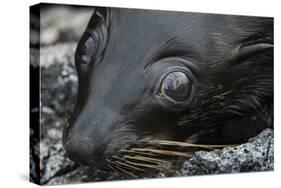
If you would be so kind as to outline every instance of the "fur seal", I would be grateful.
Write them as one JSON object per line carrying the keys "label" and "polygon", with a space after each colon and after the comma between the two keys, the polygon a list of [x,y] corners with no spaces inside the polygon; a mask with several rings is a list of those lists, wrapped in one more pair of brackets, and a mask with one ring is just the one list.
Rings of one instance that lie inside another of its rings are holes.
{"label": "fur seal", "polygon": [[[113,8],[97,7],[94,12],[76,50],[75,62],[79,80],[77,103],[73,114],[68,125],[64,128],[63,139],[64,146],[70,159],[84,165],[94,166],[99,169],[103,168],[107,162],[124,155],[119,151],[129,150],[133,147],[141,148],[144,141],[152,142],[156,140],[203,144],[235,144],[244,142],[267,127],[273,127],[273,19],[266,17],[257,17],[211,14]],[[145,154],[146,150],[134,150],[135,153],[139,152]],[[129,167],[133,165],[122,159]]]}

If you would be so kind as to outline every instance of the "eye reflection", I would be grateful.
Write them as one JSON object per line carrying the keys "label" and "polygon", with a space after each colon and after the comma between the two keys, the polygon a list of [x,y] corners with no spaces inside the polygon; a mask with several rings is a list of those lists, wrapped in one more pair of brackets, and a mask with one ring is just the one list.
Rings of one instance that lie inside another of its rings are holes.
{"label": "eye reflection", "polygon": [[178,71],[176,72],[172,72],[170,73],[163,79],[161,87],[161,94],[170,98],[176,101],[182,101],[186,100],[190,96],[192,88],[192,83],[190,79],[185,73]]}
{"label": "eye reflection", "polygon": [[95,43],[96,43],[92,37],[88,37],[85,42],[82,50],[84,51],[84,54],[82,54],[82,60],[85,62],[90,62],[91,58],[93,55],[96,49],[96,47]]}

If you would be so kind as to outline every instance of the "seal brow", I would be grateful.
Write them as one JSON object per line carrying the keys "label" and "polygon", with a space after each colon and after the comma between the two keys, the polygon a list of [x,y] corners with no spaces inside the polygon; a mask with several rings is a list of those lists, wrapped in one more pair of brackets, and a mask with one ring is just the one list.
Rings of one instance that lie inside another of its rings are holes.
{"label": "seal brow", "polygon": [[152,64],[160,60],[161,59],[171,57],[182,57],[185,59],[195,59],[199,57],[194,48],[191,46],[185,43],[183,43],[183,39],[179,37],[174,37],[167,40],[166,40],[159,45],[158,45],[150,50],[147,56],[148,58],[147,63],[144,67],[144,70],[148,69]]}

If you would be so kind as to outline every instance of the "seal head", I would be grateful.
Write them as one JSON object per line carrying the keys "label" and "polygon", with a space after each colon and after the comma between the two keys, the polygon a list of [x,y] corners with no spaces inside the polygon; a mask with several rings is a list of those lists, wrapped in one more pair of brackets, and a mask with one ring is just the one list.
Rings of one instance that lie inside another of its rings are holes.
{"label": "seal head", "polygon": [[273,110],[273,19],[271,18],[178,12],[108,8],[96,8],[92,17],[77,47],[75,57],[79,83],[76,107],[67,127],[64,129],[63,142],[68,155],[71,159],[85,165],[101,168],[105,165],[106,161],[121,155],[120,151],[135,147],[141,147],[142,141],[165,140],[195,143],[222,144],[245,142],[248,138],[255,135],[266,127],[272,127]]}

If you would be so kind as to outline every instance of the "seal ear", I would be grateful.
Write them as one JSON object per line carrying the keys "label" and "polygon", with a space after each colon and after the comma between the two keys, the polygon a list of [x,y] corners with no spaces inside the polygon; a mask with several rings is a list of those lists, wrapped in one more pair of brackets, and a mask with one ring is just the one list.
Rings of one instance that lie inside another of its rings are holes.
{"label": "seal ear", "polygon": [[259,44],[242,45],[239,50],[238,54],[238,58],[241,59],[246,59],[252,56],[262,52],[266,50],[273,49],[273,44],[265,43],[257,43]]}
{"label": "seal ear", "polygon": [[[96,8],[95,9],[92,17],[91,20],[94,19],[95,16],[94,15],[97,15],[103,19],[105,23],[107,30],[110,24],[111,16],[111,8],[105,7],[98,7]],[[91,24],[91,21],[90,22]]]}
{"label": "seal ear", "polygon": [[253,56],[257,55],[268,50],[273,49],[274,45],[268,42],[269,43],[265,42],[253,41],[255,42],[249,42],[241,44],[238,48],[237,54],[235,55],[235,59],[239,61],[239,62],[243,62],[242,61],[252,57]]}

